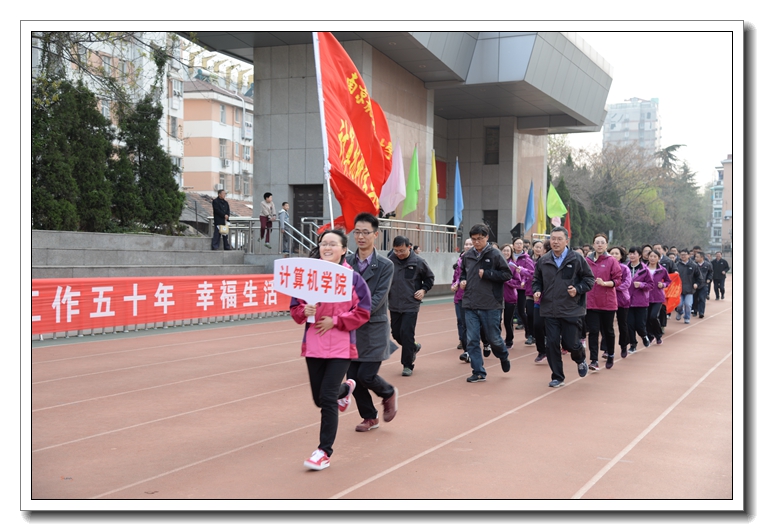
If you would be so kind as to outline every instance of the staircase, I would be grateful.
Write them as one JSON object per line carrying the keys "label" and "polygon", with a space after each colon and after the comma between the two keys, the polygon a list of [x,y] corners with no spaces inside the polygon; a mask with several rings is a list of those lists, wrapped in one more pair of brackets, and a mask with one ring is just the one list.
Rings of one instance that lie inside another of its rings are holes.
{"label": "staircase", "polygon": [[123,234],[52,231],[32,231],[32,278],[136,277],[153,276],[177,276],[259,274],[266,272],[266,264],[246,263],[244,250],[222,251],[211,251],[211,237],[169,236],[149,234]]}

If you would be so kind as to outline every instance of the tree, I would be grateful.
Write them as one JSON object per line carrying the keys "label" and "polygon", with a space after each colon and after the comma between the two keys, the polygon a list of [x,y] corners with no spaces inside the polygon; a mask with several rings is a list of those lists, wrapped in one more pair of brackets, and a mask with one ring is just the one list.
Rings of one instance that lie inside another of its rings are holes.
{"label": "tree", "polygon": [[676,166],[679,162],[679,160],[675,153],[680,147],[686,146],[682,144],[674,144],[658,151],[653,155],[658,159],[661,168],[670,174],[676,174]]}
{"label": "tree", "polygon": [[173,164],[169,156],[160,145],[159,123],[163,114],[161,105],[148,96],[137,104],[135,108],[120,116],[121,129],[119,135],[132,162],[133,172],[137,179],[138,190],[144,210],[141,222],[150,230],[168,234],[174,233],[183,208],[184,194],[180,191],[173,176],[177,169]]}

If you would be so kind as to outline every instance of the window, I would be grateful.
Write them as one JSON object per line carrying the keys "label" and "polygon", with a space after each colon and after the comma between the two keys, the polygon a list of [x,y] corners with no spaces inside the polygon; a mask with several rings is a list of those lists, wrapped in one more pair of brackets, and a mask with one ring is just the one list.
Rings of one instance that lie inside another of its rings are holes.
{"label": "window", "polygon": [[716,190],[715,192],[714,190],[714,199],[722,199],[723,193],[724,192],[720,190]]}
{"label": "window", "polygon": [[247,196],[250,195],[250,185],[251,179],[248,174],[245,174],[243,180],[243,195]]}
{"label": "window", "polygon": [[178,122],[177,117],[171,116],[170,119],[170,136],[173,138],[178,138]]}
{"label": "window", "polygon": [[227,156],[227,143],[226,139],[219,139],[219,155],[221,159],[225,159]]}
{"label": "window", "polygon": [[241,109],[237,108],[235,108],[234,116],[235,122],[236,123],[240,123],[241,119]]}
{"label": "window", "polygon": [[110,101],[106,100],[102,100],[101,103],[101,112],[104,117],[108,120],[111,120],[110,109]]}
{"label": "window", "polygon": [[234,154],[237,158],[239,155],[239,143],[234,143]]}
{"label": "window", "polygon": [[84,69],[87,65],[87,50],[84,45],[78,43],[77,50],[78,60],[80,64],[79,68]]}
{"label": "window", "polygon": [[183,85],[182,81],[174,79],[172,81],[172,85],[173,97],[182,98],[183,96]]}
{"label": "window", "polygon": [[241,180],[241,176],[240,174],[236,174],[235,177],[235,191],[241,191],[241,187],[242,185]]}
{"label": "window", "polygon": [[106,55],[102,56],[102,65],[105,78],[106,77],[110,77],[111,75],[111,57],[109,56],[104,56]]}
{"label": "window", "polygon": [[128,61],[122,60],[119,65],[122,78],[126,78],[128,76],[129,72]]}
{"label": "window", "polygon": [[715,209],[713,212],[713,217],[716,218],[720,218],[722,217],[722,213],[720,209]]}
{"label": "window", "polygon": [[499,143],[500,131],[499,127],[485,127],[485,149],[484,164],[499,164]]}
{"label": "window", "polygon": [[251,157],[251,146],[245,146],[247,145],[243,146],[244,158],[245,160],[249,161]]}
{"label": "window", "polygon": [[651,114],[649,111],[646,116],[647,119],[651,119]]}
{"label": "window", "polygon": [[722,228],[720,227],[717,227],[713,228],[713,237],[718,238],[722,237],[721,236]]}
{"label": "window", "polygon": [[221,188],[222,189],[226,189],[226,176],[224,173],[220,173],[219,176],[219,184]]}
{"label": "window", "polygon": [[171,156],[171,161],[173,165],[173,175],[175,180],[179,187],[182,186],[182,159],[178,157]]}
{"label": "window", "polygon": [[226,124],[226,112],[225,105],[221,104],[220,107],[220,123]]}

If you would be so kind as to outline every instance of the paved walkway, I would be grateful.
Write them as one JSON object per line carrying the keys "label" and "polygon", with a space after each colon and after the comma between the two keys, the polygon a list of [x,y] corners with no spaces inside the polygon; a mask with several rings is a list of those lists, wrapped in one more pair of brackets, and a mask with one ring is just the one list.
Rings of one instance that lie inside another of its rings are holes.
{"label": "paved walkway", "polygon": [[[453,303],[432,301],[422,307],[416,337],[423,345],[412,377],[401,377],[400,351],[381,366],[381,375],[400,389],[399,412],[394,421],[365,434],[353,431],[360,419],[354,404],[342,415],[330,469],[311,473],[301,463],[317,447],[320,412],[312,403],[305,364],[298,352],[303,329],[287,318],[124,334],[99,338],[35,342],[32,351],[31,500],[204,500],[185,505],[162,501],[161,508],[294,509],[294,499],[335,499],[337,504],[299,505],[314,508],[549,510],[552,499],[556,509],[730,509],[742,505],[742,382],[733,388],[733,374],[741,376],[741,358],[732,356],[732,300],[708,301],[705,319],[693,318],[690,325],[671,319],[662,345],[643,349],[581,380],[572,361],[565,360],[566,386],[549,389],[550,372],[546,363],[534,364],[535,347],[524,346],[520,330],[510,354],[513,369],[504,375],[496,358],[487,359],[488,382],[468,384],[469,366],[459,361]],[[454,506],[449,499],[477,500]],[[54,506],[66,509],[77,505],[67,501]],[[367,500],[397,500],[387,505]],[[222,500],[209,508],[205,500]]]}

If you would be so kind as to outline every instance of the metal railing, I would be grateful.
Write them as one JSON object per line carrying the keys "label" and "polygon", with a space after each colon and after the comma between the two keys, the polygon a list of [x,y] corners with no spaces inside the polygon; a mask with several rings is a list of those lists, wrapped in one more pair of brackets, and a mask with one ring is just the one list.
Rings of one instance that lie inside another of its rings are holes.
{"label": "metal railing", "polygon": [[[261,237],[261,223],[259,218],[241,217],[229,217],[229,243],[233,249],[242,250],[248,254],[285,254],[283,250],[286,246],[288,254],[300,254],[307,253],[313,245],[315,241],[303,234],[295,227],[288,223],[284,224],[286,229],[282,234],[278,220],[273,222],[270,231],[269,249],[266,245],[265,236]],[[208,217],[208,235],[212,237],[214,230],[214,217]]]}
{"label": "metal railing", "polygon": [[[389,218],[379,218],[380,239],[377,243],[378,249],[382,251],[390,251],[394,238],[399,235],[407,237],[412,245],[418,245],[423,252],[456,252],[458,240],[457,226],[410,221],[406,221]],[[301,233],[309,234],[315,245],[318,235],[317,229],[328,223],[328,219],[306,217],[301,219]]]}

